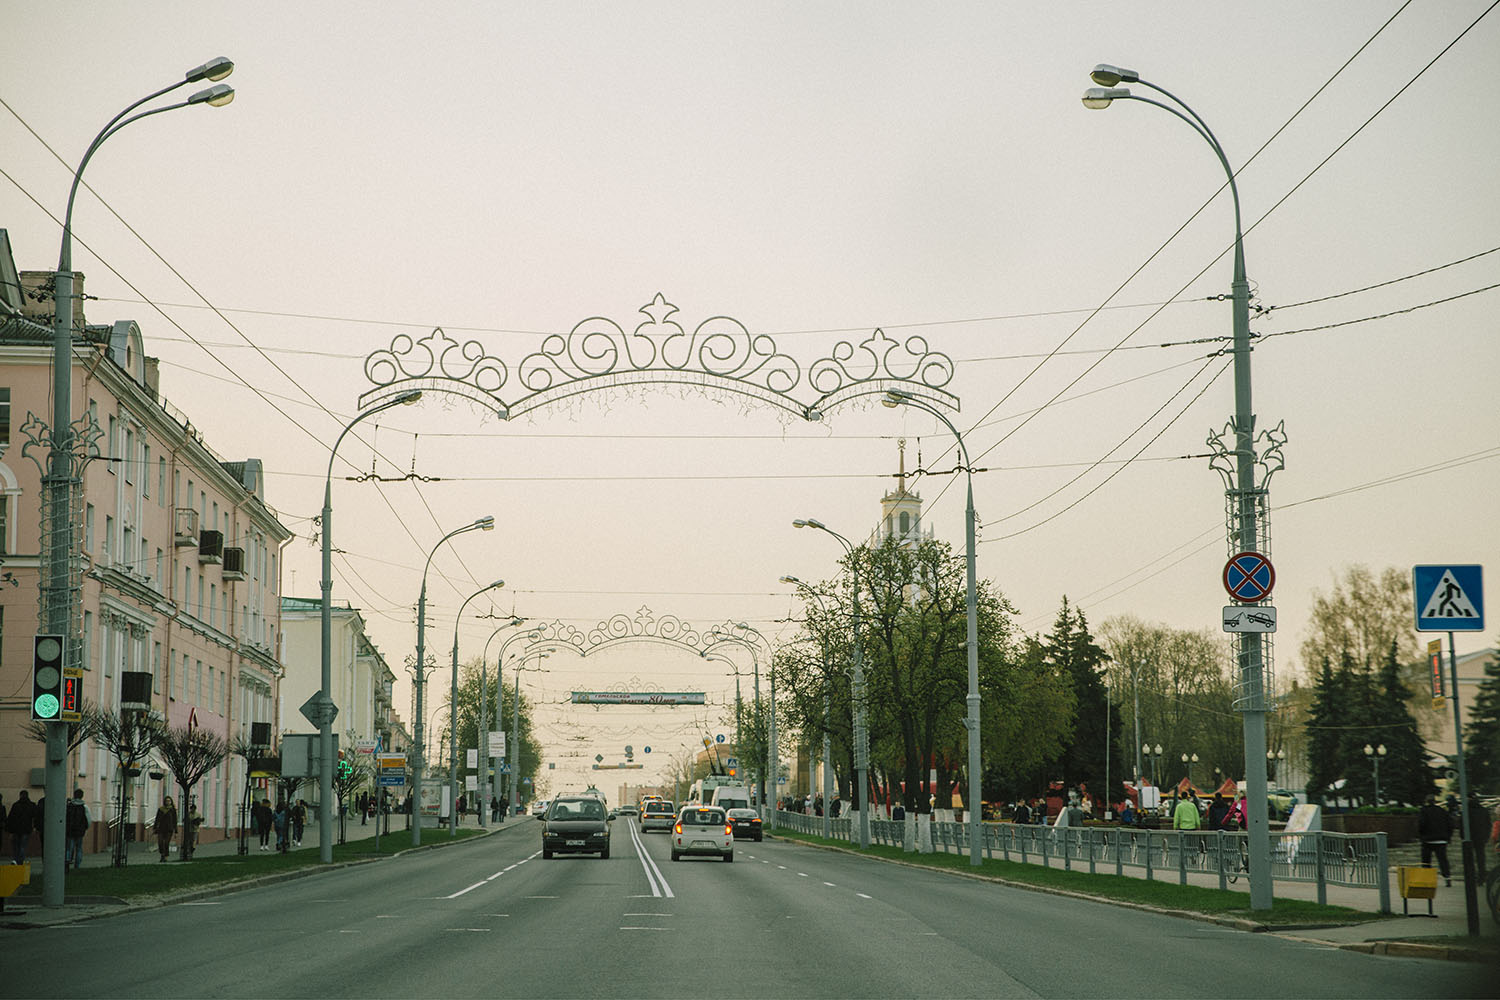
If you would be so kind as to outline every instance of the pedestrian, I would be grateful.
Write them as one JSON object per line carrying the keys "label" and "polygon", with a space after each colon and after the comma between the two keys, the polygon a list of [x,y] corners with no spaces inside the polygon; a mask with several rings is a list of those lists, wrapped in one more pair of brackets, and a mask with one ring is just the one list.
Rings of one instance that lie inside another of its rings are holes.
{"label": "pedestrian", "polygon": [[172,838],[176,833],[178,822],[177,812],[171,796],[166,796],[156,812],[152,825],[152,829],[157,839],[158,849],[161,862],[166,862],[168,855]]}
{"label": "pedestrian", "polygon": [[1247,804],[1243,793],[1239,793],[1225,818],[1223,822],[1223,828],[1228,831],[1244,830],[1248,827],[1247,810]]}
{"label": "pedestrian", "polygon": [[509,810],[509,804],[508,799],[501,799],[499,802],[499,811],[500,821],[503,822],[507,818]]}
{"label": "pedestrian", "polygon": [[1229,814],[1230,806],[1221,793],[1216,792],[1208,810],[1208,822],[1207,829],[1212,830],[1220,830],[1225,828],[1225,821]]}
{"label": "pedestrian", "polygon": [[892,812],[892,820],[896,822],[904,822],[906,815],[904,805],[901,801],[897,801]]}
{"label": "pedestrian", "polygon": [[1137,818],[1133,802],[1128,798],[1124,801],[1123,808],[1120,813],[1120,823],[1126,827],[1135,825]]}
{"label": "pedestrian", "polygon": [[1179,830],[1198,830],[1201,825],[1201,815],[1190,791],[1184,791],[1179,794],[1178,802],[1173,813],[1173,828]]}
{"label": "pedestrian", "polygon": [[276,850],[286,854],[288,846],[289,809],[285,800],[279,800],[273,815],[272,821],[276,834]]}
{"label": "pedestrian", "polygon": [[268,799],[264,799],[252,805],[252,821],[258,840],[258,849],[262,851],[268,851],[272,819],[272,813]]}
{"label": "pedestrian", "polygon": [[461,825],[463,816],[466,811],[466,795],[460,795],[457,801],[457,807],[455,815],[455,821],[456,825]]}
{"label": "pedestrian", "polygon": [[1016,824],[1028,824],[1032,821],[1029,807],[1026,801],[1023,799],[1016,802],[1012,815],[1012,821]]}
{"label": "pedestrian", "polygon": [[18,794],[16,802],[11,806],[6,819],[5,831],[11,835],[13,862],[18,865],[26,862],[30,836],[35,824],[35,804],[31,802],[28,790],[22,789]]}
{"label": "pedestrian", "polygon": [[304,800],[299,799],[292,811],[292,823],[293,829],[292,834],[293,846],[301,847],[307,815],[307,807]]}
{"label": "pedestrian", "polygon": [[824,812],[824,805],[823,798],[820,794],[815,800],[814,807],[815,815],[819,817],[823,816]]}
{"label": "pedestrian", "polygon": [[65,822],[66,845],[65,854],[65,868],[70,867],[81,868],[82,840],[92,822],[84,800],[84,794],[81,788],[75,788],[72,799],[67,803]]}
{"label": "pedestrian", "polygon": [[1480,881],[1485,880],[1487,872],[1486,859],[1486,847],[1491,825],[1491,819],[1489,811],[1481,802],[1477,794],[1471,791],[1468,802],[1469,812],[1469,839],[1471,846],[1471,852],[1475,862],[1477,876]]}
{"label": "pedestrian", "polygon": [[1452,885],[1447,846],[1452,834],[1453,826],[1449,812],[1437,803],[1435,795],[1428,795],[1418,817],[1418,832],[1421,843],[1422,866],[1430,868],[1433,855],[1437,856],[1440,871],[1448,887]]}
{"label": "pedestrian", "polygon": [[831,807],[831,816],[835,818],[839,817],[842,805],[842,800],[836,797],[833,801]]}
{"label": "pedestrian", "polygon": [[198,838],[198,832],[203,819],[196,803],[196,797],[191,797],[183,824],[184,838],[184,860],[192,858]]}
{"label": "pedestrian", "polygon": [[369,802],[369,798],[367,792],[361,792],[357,802],[357,807],[360,814],[361,821],[361,825],[366,825]]}

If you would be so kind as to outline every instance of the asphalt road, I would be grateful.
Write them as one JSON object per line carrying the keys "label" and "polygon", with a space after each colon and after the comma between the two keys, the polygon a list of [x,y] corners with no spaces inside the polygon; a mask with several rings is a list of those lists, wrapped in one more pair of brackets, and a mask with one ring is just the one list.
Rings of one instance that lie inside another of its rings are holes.
{"label": "asphalt road", "polygon": [[666,834],[635,832],[633,820],[614,822],[612,857],[539,857],[540,824],[529,820],[483,840],[162,908],[58,927],[0,932],[0,997],[400,997],[1103,996],[1451,997],[1495,995],[1496,971],[1471,964],[1368,956],[1195,922],[989,884],[776,841],[738,843],[733,864],[709,858],[669,862]]}

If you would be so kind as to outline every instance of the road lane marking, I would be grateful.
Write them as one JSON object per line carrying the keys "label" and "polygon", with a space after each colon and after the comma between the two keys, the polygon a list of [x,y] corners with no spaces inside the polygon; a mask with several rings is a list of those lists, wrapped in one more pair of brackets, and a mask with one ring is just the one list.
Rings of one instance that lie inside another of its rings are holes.
{"label": "road lane marking", "polygon": [[619,929],[623,931],[666,931],[670,929],[663,927],[642,926],[621,926]]}
{"label": "road lane marking", "polygon": [[536,895],[524,897],[524,898],[531,899],[558,899],[559,897],[555,895]]}
{"label": "road lane marking", "polygon": [[797,872],[798,876],[806,878],[809,877],[807,873],[801,872]]}
{"label": "road lane marking", "polygon": [[836,887],[835,884],[830,882],[825,881],[822,883],[826,886],[831,887]]}
{"label": "road lane marking", "polygon": [[223,905],[223,901],[198,901],[196,902],[186,902],[180,905],[189,906],[212,906]]}
{"label": "road lane marking", "polygon": [[856,892],[856,895],[864,899],[872,899],[872,897],[864,893]]}
{"label": "road lane marking", "polygon": [[626,917],[671,917],[675,915],[671,913],[658,913],[636,912],[622,914]]}
{"label": "road lane marking", "polygon": [[782,865],[777,865],[778,869],[782,870],[786,870],[786,866]]}
{"label": "road lane marking", "polygon": [[654,860],[646,849],[643,839],[636,826],[632,824],[628,827],[632,841],[636,849],[653,896],[658,897],[674,898],[675,894],[668,884]]}
{"label": "road lane marking", "polygon": [[462,927],[460,928],[445,928],[445,931],[463,933],[486,933],[490,932],[490,928]]}
{"label": "road lane marking", "polygon": [[438,898],[451,899],[455,899],[498,878],[518,865],[523,864],[541,852],[538,851],[529,857],[518,862],[507,868],[497,872],[476,883],[447,896]]}

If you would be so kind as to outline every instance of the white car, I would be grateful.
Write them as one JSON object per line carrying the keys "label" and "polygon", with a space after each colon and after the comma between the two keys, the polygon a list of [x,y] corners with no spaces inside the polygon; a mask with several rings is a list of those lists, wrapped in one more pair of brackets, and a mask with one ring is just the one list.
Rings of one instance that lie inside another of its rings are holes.
{"label": "white car", "polygon": [[544,818],[550,803],[546,800],[537,800],[532,803],[530,808],[531,814],[539,819]]}
{"label": "white car", "polygon": [[675,862],[689,855],[698,855],[722,857],[726,862],[732,862],[734,841],[733,827],[727,818],[723,809],[712,806],[687,805],[681,809],[672,830],[671,860]]}

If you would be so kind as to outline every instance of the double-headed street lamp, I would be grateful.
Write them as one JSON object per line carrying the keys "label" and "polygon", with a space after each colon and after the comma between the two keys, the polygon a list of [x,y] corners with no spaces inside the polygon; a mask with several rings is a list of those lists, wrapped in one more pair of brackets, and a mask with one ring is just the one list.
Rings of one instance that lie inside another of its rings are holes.
{"label": "double-headed street lamp", "polygon": [[1193,765],[1197,764],[1200,759],[1198,754],[1194,753],[1182,753],[1180,758],[1185,767],[1190,787],[1192,784],[1192,771]]}
{"label": "double-headed street lamp", "polygon": [[[822,834],[825,839],[832,839],[832,820],[830,807],[833,795],[833,779],[831,765],[831,736],[829,730],[829,685],[831,681],[826,637],[820,640],[824,672],[823,780],[823,817]],[[796,576],[786,575],[780,578],[780,582],[792,585],[809,594],[815,599],[826,618],[828,611],[821,595]]]}
{"label": "double-headed street lamp", "polygon": [[1142,746],[1142,750],[1151,766],[1153,784],[1160,788],[1159,775],[1159,765],[1163,750],[1161,743],[1154,746],[1148,743]]}
{"label": "double-headed street lamp", "polygon": [[423,706],[424,682],[426,579],[431,562],[437,550],[450,539],[460,534],[475,530],[492,531],[495,523],[493,516],[486,516],[444,535],[430,552],[424,565],[418,607],[415,690],[416,694],[416,720],[414,738],[417,758],[412,767],[413,775],[412,795],[414,819],[412,826],[412,847],[421,846],[421,793],[425,756]]}
{"label": "double-headed street lamp", "polygon": [[[859,846],[866,849],[870,842],[869,817],[868,760],[869,750],[865,716],[865,698],[862,648],[860,640],[861,613],[860,607],[857,556],[849,540],[817,520],[809,518],[792,521],[794,528],[810,527],[825,532],[839,541],[848,555],[853,585],[853,614],[854,646],[852,686],[854,751],[859,807]],[[825,799],[825,813],[832,803]]]}
{"label": "double-headed street lamp", "polygon": [[1381,760],[1387,755],[1387,749],[1383,743],[1374,748],[1368,743],[1363,746],[1363,752],[1372,765],[1374,774],[1374,804],[1378,807],[1380,803],[1379,769]]}
{"label": "double-headed street lamp", "polygon": [[[233,71],[233,62],[220,56],[187,72],[183,79],[135,101],[110,120],[93,139],[73,174],[64,217],[58,268],[54,276],[53,375],[51,423],[44,435],[50,451],[42,480],[44,497],[39,568],[41,616],[48,633],[63,637],[64,666],[79,666],[78,629],[74,627],[75,592],[73,490],[81,485],[82,469],[87,460],[88,439],[74,428],[71,399],[74,320],[74,277],[72,269],[72,213],[84,169],[102,144],[125,126],[146,117],[192,105],[222,106],[233,100],[234,90],[221,82],[190,96],[187,100],[131,114],[139,107],[191,82],[222,80]],[[47,817],[43,840],[43,906],[63,906],[65,893],[65,811],[58,807]],[[67,724],[59,719],[45,721],[44,789],[54,803],[67,799]]]}
{"label": "double-headed street lamp", "polygon": [[[1227,533],[1230,553],[1259,552],[1259,510],[1269,510],[1269,489],[1264,482],[1258,491],[1255,484],[1256,454],[1255,414],[1252,407],[1249,316],[1249,285],[1245,271],[1241,212],[1235,175],[1222,147],[1203,119],[1179,98],[1160,87],[1141,79],[1135,71],[1100,63],[1090,75],[1099,86],[1087,89],[1082,99],[1086,108],[1103,110],[1117,100],[1134,100],[1165,110],[1186,123],[1209,144],[1227,175],[1235,216],[1234,257],[1231,291],[1235,411],[1230,425],[1234,435],[1233,474],[1216,464],[1231,487],[1226,493],[1235,503]],[[1265,754],[1266,693],[1264,689],[1264,651],[1259,633],[1242,633],[1237,636],[1245,754],[1250,900],[1253,911],[1272,908]],[[1166,97],[1171,104],[1136,95],[1120,83],[1137,83]],[[1230,455],[1220,444],[1220,458]]]}
{"label": "double-headed street lamp", "polygon": [[[458,821],[457,801],[458,759],[459,754],[457,701],[458,693],[458,635],[463,613],[469,602],[481,595],[504,586],[504,580],[497,580],[470,594],[461,604],[455,622],[452,652],[452,670],[449,713],[450,723],[450,836],[456,837]],[[476,741],[482,748],[475,754],[477,762],[484,743],[483,718],[484,689],[481,684],[479,696],[480,716],[477,722]],[[482,820],[483,810],[481,806],[480,814]]]}
{"label": "double-headed street lamp", "polygon": [[[519,786],[521,778],[520,770],[521,756],[519,722],[521,673],[527,669],[523,666],[525,662],[534,652],[538,659],[538,667],[531,668],[529,672],[547,672],[540,667],[540,661],[558,650],[556,646],[526,649],[522,652],[516,670],[515,692],[513,711],[513,733],[515,749],[511,750],[508,744],[507,753],[513,755],[514,762],[511,768],[510,783],[511,813],[516,814],[519,808]],[[497,678],[501,668],[497,664]]]}
{"label": "double-headed street lamp", "polygon": [[971,866],[980,866],[982,835],[980,697],[978,677],[977,594],[975,539],[976,528],[972,484],[972,470],[965,442],[953,423],[937,408],[907,391],[893,389],[888,391],[882,401],[886,407],[909,406],[926,412],[940,420],[956,438],[966,475],[965,543],[966,547],[966,639],[968,682],[966,727],[968,731],[968,828]]}

